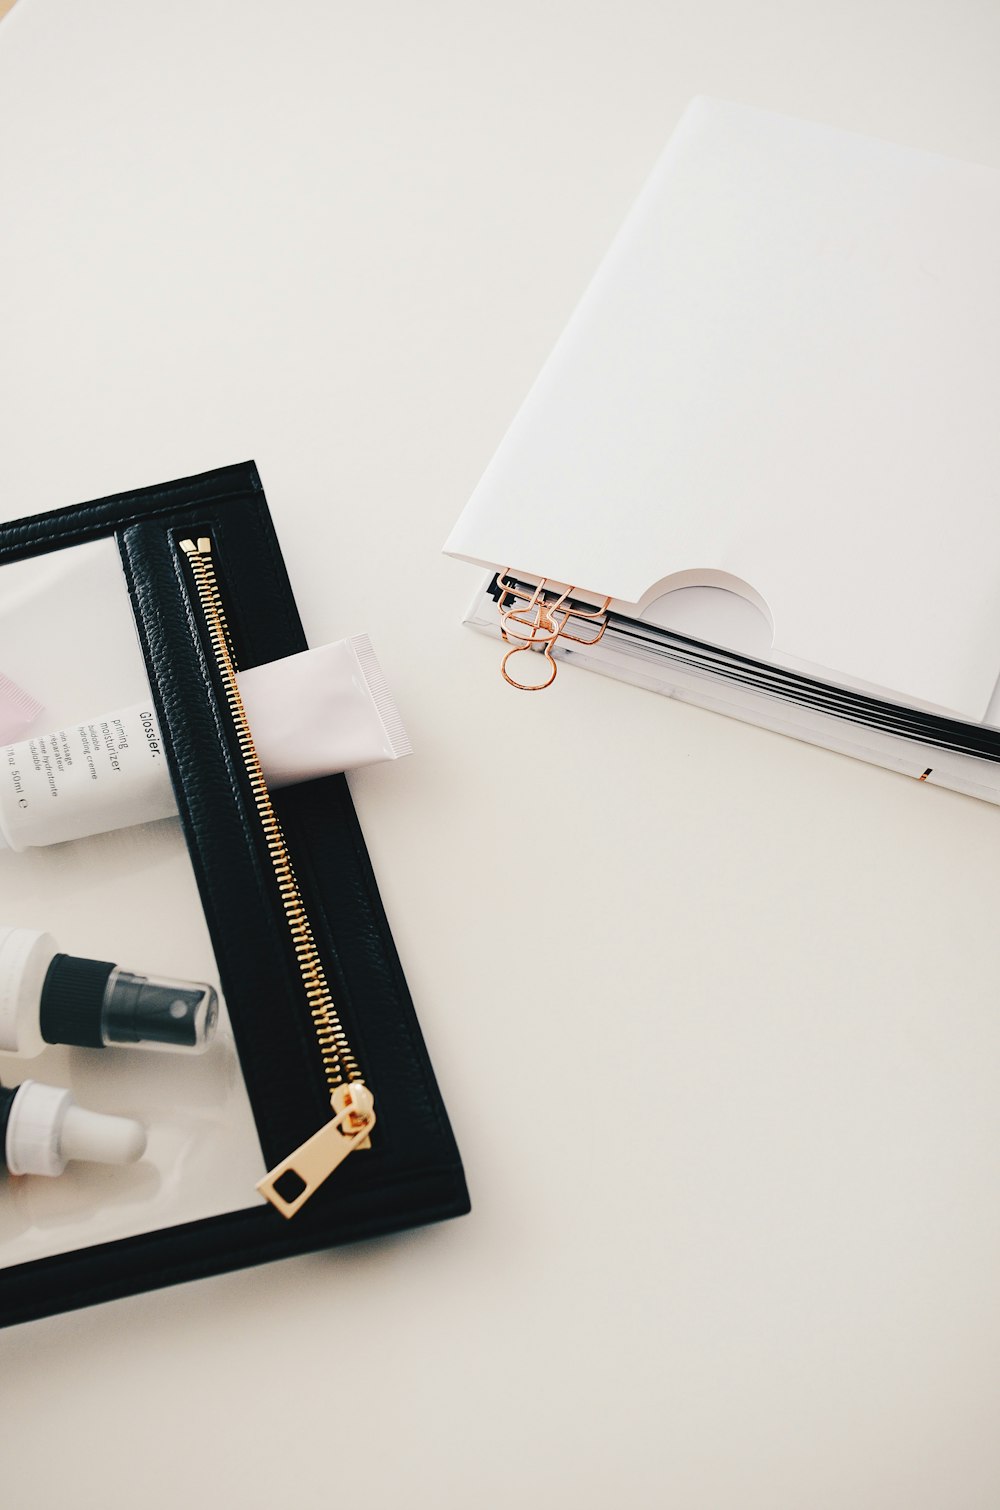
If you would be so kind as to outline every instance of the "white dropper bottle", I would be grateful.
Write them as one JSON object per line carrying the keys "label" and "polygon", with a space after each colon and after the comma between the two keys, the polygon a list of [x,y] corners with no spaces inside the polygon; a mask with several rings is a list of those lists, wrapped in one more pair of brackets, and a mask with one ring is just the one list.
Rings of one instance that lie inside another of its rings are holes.
{"label": "white dropper bottle", "polygon": [[140,1123],[131,1119],[93,1112],[77,1105],[70,1091],[29,1080],[14,1088],[0,1087],[0,1162],[13,1174],[61,1175],[70,1159],[120,1165],[134,1162],[141,1158],[146,1149],[146,1131]]}

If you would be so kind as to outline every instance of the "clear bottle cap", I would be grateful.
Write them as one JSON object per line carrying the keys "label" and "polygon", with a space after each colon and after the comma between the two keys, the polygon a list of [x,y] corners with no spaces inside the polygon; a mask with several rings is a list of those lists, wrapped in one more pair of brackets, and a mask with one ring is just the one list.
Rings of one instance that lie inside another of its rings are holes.
{"label": "clear bottle cap", "polygon": [[201,1053],[213,1038],[218,1018],[218,996],[210,984],[133,973],[107,962],[57,953],[49,967],[41,994],[41,1033],[47,1042],[89,1047],[130,1046]]}
{"label": "clear bottle cap", "polygon": [[153,976],[143,976],[117,968],[107,980],[101,1023],[103,1042],[107,1045],[139,1045],[173,1050],[184,1049],[198,1053],[206,1048],[214,1033],[218,1017],[218,997],[212,986]]}

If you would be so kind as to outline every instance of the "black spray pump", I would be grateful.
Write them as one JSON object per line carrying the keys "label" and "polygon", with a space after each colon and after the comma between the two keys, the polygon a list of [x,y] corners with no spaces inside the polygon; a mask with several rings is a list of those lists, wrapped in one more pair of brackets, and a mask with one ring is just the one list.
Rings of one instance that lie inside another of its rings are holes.
{"label": "black spray pump", "polygon": [[134,1046],[198,1052],[206,1047],[214,1034],[218,1015],[218,997],[210,985],[132,973],[113,963],[59,953],[51,936],[31,930],[0,927],[0,1050],[31,1055],[54,1043],[87,1047]]}

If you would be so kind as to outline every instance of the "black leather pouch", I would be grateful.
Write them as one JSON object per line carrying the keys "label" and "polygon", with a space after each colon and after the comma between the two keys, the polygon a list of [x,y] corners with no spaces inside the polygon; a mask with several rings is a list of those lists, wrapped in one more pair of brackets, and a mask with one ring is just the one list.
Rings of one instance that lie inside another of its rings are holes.
{"label": "black leather pouch", "polygon": [[[0,526],[0,592],[5,565],[108,536],[117,543],[175,795],[265,1167],[275,1166],[331,1120],[330,1093],[273,863],[181,541],[210,536],[235,657],[242,670],[304,650],[306,643],[256,467],[246,463]],[[351,1155],[290,1220],[247,1188],[247,1207],[0,1267],[0,1319],[5,1325],[77,1306],[463,1214],[469,1206],[461,1163],[395,949],[346,781],[337,775],[275,792],[273,801],[337,1011],[375,1099],[377,1118],[369,1149]]]}

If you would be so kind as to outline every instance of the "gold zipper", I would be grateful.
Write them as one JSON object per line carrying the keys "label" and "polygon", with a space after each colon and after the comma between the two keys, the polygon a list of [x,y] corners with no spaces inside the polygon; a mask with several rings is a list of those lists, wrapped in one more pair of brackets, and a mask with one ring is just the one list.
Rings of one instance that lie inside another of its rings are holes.
{"label": "gold zipper", "polygon": [[294,1215],[350,1152],[371,1147],[369,1135],[375,1123],[372,1094],[366,1085],[333,1001],[281,826],[269,793],[238,686],[236,661],[214,567],[210,537],[179,541],[191,567],[196,590],[270,858],[317,1039],[323,1070],[330,1092],[333,1119],[270,1171],[256,1187],[286,1218]]}

